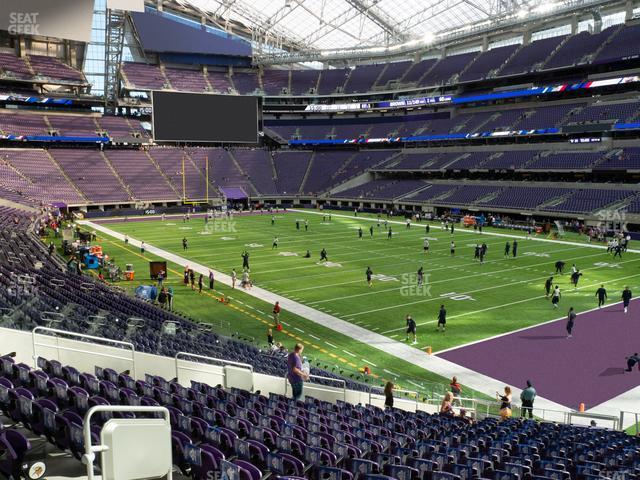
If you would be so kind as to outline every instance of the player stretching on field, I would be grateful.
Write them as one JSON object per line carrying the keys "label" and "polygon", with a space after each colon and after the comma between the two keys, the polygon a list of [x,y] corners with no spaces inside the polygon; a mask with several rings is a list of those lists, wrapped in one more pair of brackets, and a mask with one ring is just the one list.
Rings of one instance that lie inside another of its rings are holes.
{"label": "player stretching on field", "polygon": [[277,249],[278,247],[278,237],[274,237],[272,245],[272,249]]}
{"label": "player stretching on field", "polygon": [[328,261],[327,253],[325,249],[323,248],[320,253],[320,261]]}
{"label": "player stretching on field", "polygon": [[423,243],[423,250],[426,255],[429,251],[429,240],[427,239],[425,239]]}
{"label": "player stretching on field", "polygon": [[366,273],[366,277],[368,285],[371,288],[373,286],[372,281],[372,275],[373,273],[370,267],[367,267]]}
{"label": "player stretching on field", "polygon": [[551,292],[551,289],[553,281],[553,277],[549,277],[545,282],[545,298],[549,299],[548,298]]}

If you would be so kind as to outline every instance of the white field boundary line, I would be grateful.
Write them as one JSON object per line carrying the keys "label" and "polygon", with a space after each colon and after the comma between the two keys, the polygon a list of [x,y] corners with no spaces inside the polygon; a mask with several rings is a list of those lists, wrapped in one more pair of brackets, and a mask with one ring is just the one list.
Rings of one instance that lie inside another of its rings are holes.
{"label": "white field boundary line", "polygon": [[[344,314],[343,317],[347,318],[351,318],[381,311],[392,310],[398,308],[402,308],[413,305],[427,303],[435,301],[446,301],[446,298],[440,297],[428,297],[430,298],[402,304],[398,304],[370,310],[348,314]],[[519,284],[528,283],[532,281],[532,279],[525,280],[498,285],[494,285],[464,292],[460,292],[460,294],[469,294],[506,287]],[[608,284],[624,279],[639,276],[640,274],[623,277],[620,277],[614,280],[606,282],[599,282],[595,284],[578,287],[576,290],[580,290],[588,287],[591,288],[601,283]],[[510,303],[513,304],[520,303],[541,297],[538,296],[532,298]],[[640,257],[636,259],[627,261],[621,263],[633,262],[640,261]],[[499,306],[490,307],[484,310],[499,308],[503,305],[497,305]],[[595,267],[588,270],[595,270],[599,268],[608,268],[606,267]],[[538,277],[538,279],[546,278],[544,277]]]}
{"label": "white field boundary line", "polygon": [[[440,355],[449,352],[465,348],[470,346],[489,341],[513,334],[533,329],[541,326],[560,321],[566,320],[566,315],[563,316],[525,327],[502,333],[482,339],[469,342],[458,346],[452,347],[434,352],[433,355]],[[602,310],[602,308],[595,307],[576,314],[579,316],[593,312],[598,310]],[[621,304],[623,302],[620,301],[608,304],[603,308],[607,308]],[[450,317],[453,318],[474,313],[478,313],[481,311],[476,311]],[[544,294],[543,296],[535,297],[523,301],[529,301],[538,298],[544,298]],[[435,323],[436,319],[432,322]]]}
{"label": "white field boundary line", "polygon": [[[454,277],[425,283],[427,286],[470,278],[497,275],[518,270],[533,269],[537,269],[542,266],[548,264],[549,262],[540,263],[500,270],[478,273],[461,277]],[[404,286],[379,290],[379,289],[346,296],[309,302],[310,305],[316,305],[328,302],[339,301],[363,296],[374,295],[394,291],[401,290],[407,286]],[[592,257],[602,255],[600,254],[592,254],[576,257],[570,257],[569,260],[573,260]],[[430,269],[425,272],[426,275],[430,274],[435,271],[446,270],[447,266],[442,268]],[[534,281],[540,277],[536,277],[525,281]],[[590,270],[588,267],[579,271]],[[451,270],[457,270],[452,265]],[[364,284],[364,279],[359,281]],[[514,283],[523,283],[519,281]],[[469,292],[461,292],[464,293],[471,293]]]}
{"label": "white field boundary line", "polygon": [[[437,265],[429,263],[424,264],[425,258],[410,262],[393,263],[394,266],[402,265],[409,263],[416,265],[418,261],[421,266],[426,266],[428,269],[427,273],[443,270],[461,270],[465,271],[465,269],[474,267],[479,263],[475,262],[471,264],[466,263],[462,264],[452,264],[440,266],[439,264],[433,268],[429,268],[429,265]],[[327,288],[336,286],[364,282],[361,278],[358,280],[329,284],[290,290],[287,292],[296,292],[310,290],[316,290],[322,288]],[[492,275],[498,272],[503,272],[521,269],[536,268],[548,263],[548,261],[543,263],[535,263],[505,270],[498,270],[490,272],[486,272],[477,275]],[[498,259],[485,261],[482,265],[513,261],[509,259],[500,258]],[[341,269],[340,273],[362,272],[362,269]],[[575,250],[573,246],[569,248],[556,250],[559,252]],[[402,273],[415,273],[415,271],[403,272],[400,274],[390,273],[385,273],[385,275],[402,275]],[[573,257],[576,258],[586,258],[584,257]],[[386,264],[383,264],[383,271]],[[267,283],[274,283],[272,281]],[[526,255],[524,258],[527,259]]]}
{"label": "white field boundary line", "polygon": [[[503,304],[495,305],[481,309],[462,313],[450,316],[447,317],[447,320],[485,312],[527,302],[538,299],[546,298],[545,294],[540,296],[531,297]],[[569,289],[569,293],[588,288],[593,288],[601,284],[611,284],[623,280],[640,276],[640,273],[628,276],[619,278],[606,282],[597,282],[593,284],[581,286],[576,289]],[[522,283],[526,283],[528,281],[522,281],[493,287],[489,287],[474,291],[466,292],[467,293],[475,293],[478,291],[483,291],[495,288],[501,288]],[[398,331],[405,331],[404,327],[381,332],[383,334],[392,333]],[[421,326],[434,323],[437,321],[435,320],[417,323],[417,326]],[[432,297],[432,300],[446,301],[446,298],[440,297]],[[505,333],[507,334],[517,332],[521,330],[515,330]],[[545,322],[536,325],[542,325],[549,322],[545,320]],[[617,302],[610,305],[613,305],[621,302]],[[353,316],[353,314],[344,316]],[[523,327],[526,328],[534,328],[532,327]],[[403,307],[408,305],[406,303]],[[422,302],[425,303],[429,300]]]}
{"label": "white field boundary line", "polygon": [[[638,411],[638,403],[640,400],[640,385],[619,395],[591,408],[587,409],[587,413],[592,413],[618,416],[621,411],[634,412]],[[541,326],[560,321],[565,320],[567,316],[563,316],[555,319],[550,320],[534,325],[507,332],[483,339],[470,342],[459,346],[453,347],[436,352],[432,355],[438,356],[448,352],[459,350],[474,345],[493,340],[506,336],[534,329]],[[626,428],[632,425],[635,421],[629,416],[625,420],[623,427]],[[578,313],[579,316],[596,311],[601,310],[598,306],[594,308]],[[622,301],[618,301],[607,305],[604,308],[614,307],[622,304]],[[633,300],[636,304],[640,302]]]}
{"label": "white field boundary line", "polygon": [[[476,263],[470,264],[454,264],[444,265],[439,262],[444,258],[450,258],[449,255],[443,255],[443,258],[435,259],[435,263],[430,263],[431,258],[426,256],[420,258],[406,257],[411,259],[407,261],[399,262],[394,262],[390,264],[382,263],[382,269],[387,265],[399,266],[404,265],[420,265],[428,267],[431,265],[435,267],[429,270],[429,272],[448,269],[457,270],[463,270],[466,268],[470,268]],[[336,273],[334,272],[328,272],[310,275],[305,275],[305,279],[331,277]],[[311,268],[314,266],[310,265],[309,266],[297,267],[282,269],[276,269],[265,271],[261,271],[261,273],[272,273],[292,270],[293,269]],[[362,272],[362,268],[342,268],[340,274]],[[333,286],[360,282],[361,280],[345,282],[337,284],[332,284],[320,285],[316,288],[334,287]],[[484,264],[491,264],[512,261],[504,258],[497,258],[497,259],[485,261]],[[286,281],[290,279],[271,279],[264,283],[271,285]],[[343,264],[348,263],[352,263],[356,260],[350,260],[342,261],[338,259],[337,262]],[[529,264],[523,268],[532,268],[540,264]],[[573,250],[575,247],[564,249],[560,249],[559,251]],[[309,288],[293,290],[290,292],[308,290]],[[395,257],[405,257],[396,255]],[[462,258],[458,255],[457,259]],[[353,256],[348,257],[353,259]],[[369,257],[371,252],[369,251]]]}
{"label": "white field boundary line", "polygon": [[[395,265],[414,264],[417,262],[423,263],[426,261],[431,261],[433,255],[437,264],[438,261],[447,258],[452,258],[448,254],[448,241],[446,247],[442,248],[431,248],[429,256],[422,256],[418,259],[414,258],[415,252],[412,254],[404,254],[400,255],[396,254],[390,254],[387,249],[372,249],[369,253],[372,251],[385,253],[387,257],[395,258],[408,259],[408,261],[396,262]],[[273,273],[290,270],[291,268],[286,269],[278,269],[266,270],[261,273]],[[334,274],[330,272],[322,274],[318,274],[306,277],[306,278],[331,276]],[[351,269],[347,268],[340,271],[343,273],[348,273],[358,271],[361,269]],[[346,263],[354,263],[353,256],[350,256],[348,260],[338,260],[339,262]],[[484,263],[494,263],[506,260],[503,258],[499,258],[494,260],[489,260]],[[313,268],[312,264],[307,266],[293,267],[293,269],[298,269]],[[360,252],[361,248],[345,246],[346,249],[353,250]],[[501,244],[498,241],[494,242],[488,241],[486,242],[489,246]],[[269,280],[269,284],[278,282],[278,280]],[[201,260],[206,257],[199,256],[197,260]],[[421,249],[422,243],[420,243],[420,246],[415,248]],[[403,244],[403,248],[409,248],[409,247]],[[224,255],[226,259],[229,255]],[[457,258],[461,258],[459,254]],[[260,263],[265,265],[265,262]],[[256,253],[260,251],[257,249]],[[332,254],[332,261],[334,258]],[[448,268],[452,268],[450,265]]]}
{"label": "white field boundary line", "polygon": [[[465,384],[476,391],[482,392],[491,397],[505,386],[503,382],[479,373],[434,355],[430,356],[417,349],[403,343],[361,327],[357,326],[333,316],[273,293],[258,287],[243,292],[253,297],[272,304],[278,301],[285,305],[287,310],[308,320],[346,336],[358,342],[364,343],[385,353],[446,378],[457,376],[465,379]],[[146,250],[150,253],[166,259],[178,265],[184,265],[188,264],[199,273],[208,274],[208,267],[190,261],[184,258],[150,245],[146,245]],[[77,222],[120,240],[124,240],[124,235],[103,226],[84,220]],[[536,403],[539,407],[562,412],[571,411],[571,409],[538,396]],[[213,270],[218,281],[230,287],[231,283],[230,276]],[[134,238],[129,237],[129,244],[138,248],[142,242]],[[514,396],[520,395],[521,390],[513,388]],[[562,420],[562,415],[558,414],[557,420]]]}
{"label": "white field boundary line", "polygon": [[[469,231],[463,228],[456,228],[454,232],[461,232],[467,234],[485,235],[502,237],[507,238],[512,238],[525,241],[536,241],[570,245],[578,246],[587,248],[606,249],[607,245],[598,245],[587,243],[581,243],[562,240],[557,240],[535,237],[528,237],[519,235],[484,231],[480,234],[475,231]],[[333,214],[333,216],[343,218],[356,218],[360,220],[372,221],[377,222],[377,218],[359,217],[355,217],[351,215]],[[296,209],[290,209],[289,211],[301,213],[306,213],[314,215],[322,215],[321,213],[312,211],[307,211]],[[398,225],[406,225],[406,222],[388,220],[388,223],[392,223]],[[437,228],[433,224],[429,222],[420,224],[412,223],[412,229],[417,225],[426,225],[427,223],[434,228]],[[636,253],[640,253],[640,250],[632,249],[628,249],[627,252]]]}

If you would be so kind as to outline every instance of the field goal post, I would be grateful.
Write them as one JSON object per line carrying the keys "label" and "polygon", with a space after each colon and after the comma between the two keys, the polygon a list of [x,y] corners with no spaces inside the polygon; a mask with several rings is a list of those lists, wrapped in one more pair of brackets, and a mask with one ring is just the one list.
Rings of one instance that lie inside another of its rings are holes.
{"label": "field goal post", "polygon": [[182,195],[181,200],[183,205],[198,206],[209,206],[212,204],[209,194],[209,171],[210,173],[208,153],[205,157],[205,170],[204,174],[205,188],[205,200],[199,200],[189,199],[186,188],[187,186],[186,172],[185,165],[187,161],[194,161],[185,147],[183,147],[181,162],[181,169],[180,173],[182,181]]}

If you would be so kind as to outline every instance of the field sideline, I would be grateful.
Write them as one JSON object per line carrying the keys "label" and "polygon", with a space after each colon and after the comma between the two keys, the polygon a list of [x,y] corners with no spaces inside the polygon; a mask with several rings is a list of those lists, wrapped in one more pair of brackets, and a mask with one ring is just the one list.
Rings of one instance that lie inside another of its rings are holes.
{"label": "field sideline", "polygon": [[[193,218],[187,223],[179,217],[165,221],[153,220],[109,222],[109,228],[226,273],[235,268],[240,277],[243,249],[250,253],[251,276],[256,285],[396,340],[404,340],[404,315],[411,314],[418,324],[418,348],[429,346],[440,351],[561,317],[571,304],[579,312],[593,308],[595,288],[604,282],[613,300],[618,300],[621,289],[628,283],[633,290],[639,290],[638,255],[626,253],[622,260],[613,260],[611,255],[570,235],[568,243],[528,240],[520,236],[518,258],[503,258],[504,244],[514,232],[488,229],[482,235],[458,229],[452,235],[433,222],[428,235],[423,224],[414,224],[409,230],[402,224],[389,223],[395,234],[388,240],[384,226],[369,218],[333,215],[331,222],[312,212],[294,211],[277,215],[273,226],[269,214],[239,216],[206,224],[202,218]],[[338,352],[341,359],[352,368],[370,364],[374,371],[398,372],[377,364],[388,361],[354,341],[336,340],[313,324],[296,319],[290,330],[296,329],[309,336],[312,343],[325,343],[327,353]],[[552,271],[555,260],[566,261],[567,269],[557,282],[564,292],[560,310],[554,310],[544,298],[543,283]],[[242,331],[259,339],[263,337],[270,305],[254,306],[261,320],[259,325],[246,325]],[[436,333],[434,323],[441,302],[447,307],[449,323],[446,334]],[[473,259],[473,246],[482,240],[488,245],[488,256],[483,266]],[[568,271],[574,262],[584,274],[577,290],[569,287]],[[420,266],[424,267],[428,288],[416,289],[415,273]],[[374,273],[374,287],[367,287],[364,272],[369,265]],[[326,247],[331,267],[319,262],[319,250]],[[422,243],[425,236],[429,238],[431,246],[428,254],[423,254]],[[456,242],[456,254],[452,257],[449,251],[451,238]],[[188,251],[182,251],[181,240],[185,236],[189,242]],[[271,247],[275,235],[279,241],[278,250]],[[311,252],[311,259],[302,258],[307,249]],[[363,229],[363,239],[358,238],[358,227]],[[296,230],[295,221],[300,220],[300,230]],[[177,275],[181,274],[181,266],[176,266]],[[371,225],[374,229],[373,236],[368,233]],[[306,219],[310,231],[303,228]]]}

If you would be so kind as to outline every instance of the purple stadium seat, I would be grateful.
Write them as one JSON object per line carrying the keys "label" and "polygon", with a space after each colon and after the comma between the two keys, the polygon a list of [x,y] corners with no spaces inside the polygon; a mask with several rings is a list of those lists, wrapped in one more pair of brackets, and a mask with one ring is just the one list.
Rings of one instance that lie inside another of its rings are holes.
{"label": "purple stadium seat", "polygon": [[0,432],[0,473],[6,478],[22,478],[23,474],[22,468],[24,463],[24,459],[31,447],[27,438],[22,434],[15,430],[4,430]]}

